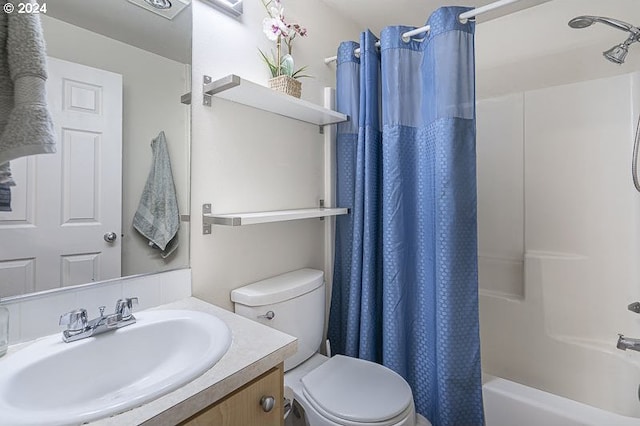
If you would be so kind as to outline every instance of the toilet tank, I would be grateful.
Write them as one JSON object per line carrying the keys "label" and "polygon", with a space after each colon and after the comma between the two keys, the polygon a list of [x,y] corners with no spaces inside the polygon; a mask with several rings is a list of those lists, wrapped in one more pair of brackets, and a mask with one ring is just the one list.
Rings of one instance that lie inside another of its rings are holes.
{"label": "toilet tank", "polygon": [[284,364],[285,371],[295,367],[306,360],[318,351],[321,343],[325,316],[325,294],[324,275],[322,271],[307,268],[294,271],[257,282],[235,289],[231,293],[231,299],[234,303],[235,313],[274,328],[297,338],[298,348],[297,353],[286,360]]}

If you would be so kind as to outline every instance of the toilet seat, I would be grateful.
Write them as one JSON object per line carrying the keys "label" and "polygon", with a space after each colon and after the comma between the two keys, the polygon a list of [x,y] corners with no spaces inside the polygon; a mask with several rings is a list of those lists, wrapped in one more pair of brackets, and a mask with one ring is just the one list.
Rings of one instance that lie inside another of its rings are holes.
{"label": "toilet seat", "polygon": [[310,405],[326,418],[338,424],[358,426],[370,425],[381,426],[388,426],[397,424],[408,415],[414,412],[411,388],[402,377],[386,367],[367,361],[344,356],[336,355],[301,378],[303,394]]}

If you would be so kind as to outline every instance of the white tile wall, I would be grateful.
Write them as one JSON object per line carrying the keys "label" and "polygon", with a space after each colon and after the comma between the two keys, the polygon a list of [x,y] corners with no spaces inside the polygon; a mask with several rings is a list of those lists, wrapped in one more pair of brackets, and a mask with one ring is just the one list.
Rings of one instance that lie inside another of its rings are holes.
{"label": "white tile wall", "polygon": [[183,299],[192,296],[191,287],[191,274],[189,274],[189,285],[176,285],[175,282],[181,282],[183,279],[181,269],[164,273],[160,278],[160,296],[163,304],[171,301]]}
{"label": "white tile wall", "polygon": [[12,321],[12,318],[20,318],[22,305],[17,303],[15,304],[9,304],[5,306],[9,309],[9,319],[10,323],[9,332],[9,342],[14,342],[18,341],[21,333],[21,324],[17,321]]}
{"label": "white tile wall", "polygon": [[86,308],[90,319],[98,315],[98,306],[106,306],[105,312],[109,313],[114,310],[117,299],[125,297],[138,297],[139,304],[136,310],[142,310],[183,299],[191,296],[191,269],[187,268],[154,274],[130,277],[89,285],[63,289],[44,293],[24,296],[1,304],[8,308],[10,313],[9,324],[9,345],[24,342],[59,332],[63,329],[58,323],[60,315],[73,309]]}
{"label": "white tile wall", "polygon": [[[49,294],[41,298],[35,298],[27,301],[22,304],[20,317],[17,319],[21,326],[19,341],[29,341],[45,335],[51,334],[58,330],[58,324],[60,315],[69,311],[81,307],[77,302],[77,293],[72,291],[52,294]],[[9,318],[10,326],[15,323],[15,319]]]}
{"label": "white tile wall", "polygon": [[138,297],[138,304],[137,309],[140,310],[147,309],[161,304],[161,294],[160,290],[162,283],[162,277],[158,276],[154,282],[154,285],[150,285],[145,280],[129,282],[127,286],[123,286],[123,297],[127,298],[134,297]]}
{"label": "white tile wall", "polygon": [[[95,318],[99,313],[99,306],[105,306],[105,313],[114,312],[115,304],[116,300],[120,297],[113,299],[113,295],[122,294],[123,290],[123,283],[119,281],[108,285],[95,288],[89,287],[72,293],[71,296],[75,293],[76,298],[74,302],[77,306],[86,309],[89,318]],[[60,313],[54,312],[54,314],[60,315]],[[151,287],[155,287],[155,285],[151,285]]]}

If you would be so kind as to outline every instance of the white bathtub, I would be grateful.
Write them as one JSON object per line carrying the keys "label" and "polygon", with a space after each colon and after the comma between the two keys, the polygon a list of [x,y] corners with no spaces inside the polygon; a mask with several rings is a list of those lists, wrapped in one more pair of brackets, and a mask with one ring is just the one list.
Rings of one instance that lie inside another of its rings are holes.
{"label": "white bathtub", "polygon": [[486,426],[629,426],[640,426],[640,418],[628,417],[606,411],[559,396],[500,378],[488,376],[484,376],[483,392]]}

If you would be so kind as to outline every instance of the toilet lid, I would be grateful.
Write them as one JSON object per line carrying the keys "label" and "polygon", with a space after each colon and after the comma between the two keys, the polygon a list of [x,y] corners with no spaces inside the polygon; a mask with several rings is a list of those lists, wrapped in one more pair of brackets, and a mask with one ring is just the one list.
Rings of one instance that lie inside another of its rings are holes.
{"label": "toilet lid", "polygon": [[320,366],[304,376],[301,380],[305,396],[318,409],[340,419],[352,422],[367,423],[383,422],[403,414],[412,403],[412,392],[406,381],[399,375],[393,371],[378,364],[363,360],[344,356],[336,355]]}

